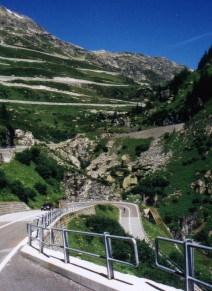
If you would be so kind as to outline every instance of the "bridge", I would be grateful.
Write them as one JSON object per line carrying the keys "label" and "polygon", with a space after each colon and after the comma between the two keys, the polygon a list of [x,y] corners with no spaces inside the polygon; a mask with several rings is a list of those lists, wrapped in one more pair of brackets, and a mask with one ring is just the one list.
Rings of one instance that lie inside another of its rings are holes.
{"label": "bridge", "polygon": [[[36,250],[35,246],[26,245],[29,238],[26,237],[26,223],[30,224],[43,218],[42,227],[51,223],[57,217],[53,217],[51,213],[45,212],[38,210],[31,210],[22,212],[9,214],[0,216],[0,270],[1,290],[8,291],[14,290],[16,291],[28,289],[35,290],[51,290],[55,291],[78,290],[82,291],[89,290],[143,290],[147,291],[160,290],[178,290],[172,287],[159,284],[153,281],[115,272],[115,276],[111,281],[106,278],[106,268],[75,258],[71,258],[71,264],[66,264],[63,262],[62,253],[54,250],[45,249],[45,251]],[[147,239],[141,223],[137,206],[133,204],[121,202],[115,204],[120,210],[120,222],[127,232],[135,237],[142,239]],[[92,209],[93,205],[90,203],[77,203],[69,205],[68,213],[89,213]],[[57,214],[60,218],[61,213]]]}

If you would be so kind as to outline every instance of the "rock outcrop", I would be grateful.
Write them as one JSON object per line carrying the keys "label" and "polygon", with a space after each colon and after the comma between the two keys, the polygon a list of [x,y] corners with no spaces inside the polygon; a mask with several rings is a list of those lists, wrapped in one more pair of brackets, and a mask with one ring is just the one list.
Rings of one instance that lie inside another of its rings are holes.
{"label": "rock outcrop", "polygon": [[173,153],[169,152],[167,154],[163,153],[163,148],[160,142],[160,138],[158,138],[154,140],[147,151],[141,154],[138,161],[138,164],[140,164],[146,167],[146,169],[147,167],[149,172],[154,172],[160,168],[166,165],[166,164],[170,159]]}
{"label": "rock outcrop", "polygon": [[[66,166],[71,165],[76,169],[72,172],[67,172],[65,179],[65,189],[67,197],[71,201],[104,200],[120,200],[122,191],[128,191],[137,185],[146,174],[157,170],[168,162],[171,156],[171,153],[165,154],[162,151],[162,146],[159,138],[154,140],[147,151],[143,153],[134,161],[127,155],[118,155],[119,149],[114,139],[109,139],[105,146],[103,151],[99,154],[95,153],[96,146],[98,143],[89,139],[83,135],[79,135],[75,138],[56,145],[48,145],[54,152],[53,156],[61,163],[65,163]],[[84,173],[82,175],[82,168]]]}
{"label": "rock outcrop", "polygon": [[160,82],[164,79],[167,80],[171,80],[175,74],[181,71],[183,67],[162,57],[152,57],[141,54],[133,53],[115,53],[103,51],[95,51],[91,57],[93,62],[101,65],[106,64],[112,67],[120,69],[123,75],[129,77],[133,79],[137,82],[143,84],[149,84],[154,80],[155,83]]}
{"label": "rock outcrop", "polygon": [[73,202],[94,201],[100,201],[104,200],[111,201],[109,200],[115,201],[119,201],[121,197],[120,193],[114,191],[112,187],[105,185],[97,181],[93,180],[90,179],[81,174],[67,173],[65,177],[65,189],[68,201]]}
{"label": "rock outcrop", "polygon": [[212,175],[210,170],[208,170],[202,178],[200,178],[191,184],[191,188],[195,190],[196,192],[197,193],[201,195],[203,194],[212,195]]}
{"label": "rock outcrop", "polygon": [[83,135],[78,135],[73,139],[71,139],[61,143],[57,144],[50,144],[47,146],[51,149],[53,149],[57,157],[58,162],[62,163],[64,162],[65,164],[70,163],[79,169],[81,169],[81,167],[85,167],[87,162],[89,162],[90,152],[91,152],[93,148],[94,142]]}
{"label": "rock outcrop", "polygon": [[32,133],[29,131],[24,131],[20,129],[16,129],[15,132],[15,142],[20,145],[29,146],[31,146],[35,144],[35,140]]}

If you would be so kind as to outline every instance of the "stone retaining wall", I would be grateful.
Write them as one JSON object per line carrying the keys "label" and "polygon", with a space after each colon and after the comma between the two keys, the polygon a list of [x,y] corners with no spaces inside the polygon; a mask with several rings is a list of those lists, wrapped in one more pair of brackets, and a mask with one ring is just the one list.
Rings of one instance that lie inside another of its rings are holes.
{"label": "stone retaining wall", "polygon": [[[77,216],[82,215],[90,215],[95,214],[95,209],[94,205],[81,209],[76,211],[68,213],[60,217],[51,224],[51,228],[55,228],[60,229],[67,228],[69,221]],[[61,246],[63,241],[62,238],[62,231],[54,231],[54,242],[57,246]],[[45,242],[47,242],[47,244],[50,240],[50,234],[48,233],[45,238]],[[57,250],[57,247],[56,248]]]}
{"label": "stone retaining wall", "polygon": [[20,212],[30,210],[30,208],[23,202],[0,202],[0,215],[8,214],[9,213]]}

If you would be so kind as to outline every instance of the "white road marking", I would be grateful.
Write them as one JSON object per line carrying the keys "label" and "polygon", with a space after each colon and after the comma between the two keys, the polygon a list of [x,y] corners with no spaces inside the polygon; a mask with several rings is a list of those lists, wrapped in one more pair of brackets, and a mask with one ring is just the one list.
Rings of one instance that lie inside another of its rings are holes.
{"label": "white road marking", "polygon": [[28,237],[26,237],[14,248],[13,249],[5,258],[0,264],[0,273],[6,265],[16,253],[19,249],[19,248],[23,246],[27,243],[28,239]]}
{"label": "white road marking", "polygon": [[12,250],[12,248],[8,249],[6,249],[0,250],[0,253],[3,253],[8,252]]}
{"label": "white road marking", "polygon": [[129,207],[125,206],[126,209],[128,209],[128,215],[129,229],[129,233],[132,234],[131,220],[131,211]]}
{"label": "white road marking", "polygon": [[1,229],[8,226],[17,222],[22,221],[31,217],[35,217],[38,215],[34,214],[33,215],[27,216],[23,218],[13,221],[2,226],[0,228]]}

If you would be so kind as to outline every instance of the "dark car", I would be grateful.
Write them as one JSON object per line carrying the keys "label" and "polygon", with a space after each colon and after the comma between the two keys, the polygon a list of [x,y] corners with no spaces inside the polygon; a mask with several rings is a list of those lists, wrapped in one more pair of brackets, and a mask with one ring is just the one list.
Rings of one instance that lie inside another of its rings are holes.
{"label": "dark car", "polygon": [[41,207],[41,210],[45,210],[49,211],[53,209],[53,203],[49,202],[44,203]]}

